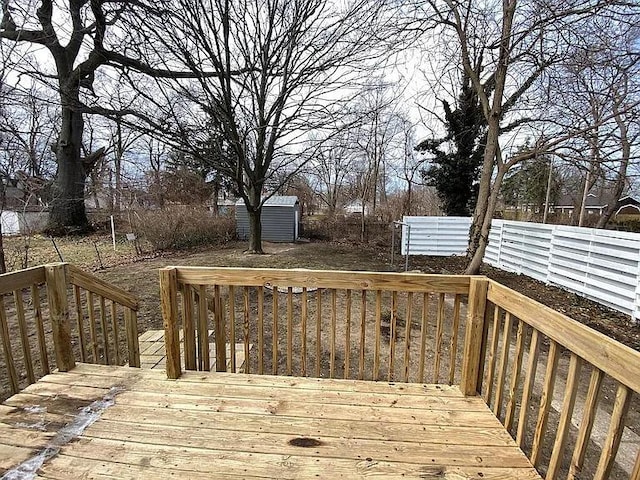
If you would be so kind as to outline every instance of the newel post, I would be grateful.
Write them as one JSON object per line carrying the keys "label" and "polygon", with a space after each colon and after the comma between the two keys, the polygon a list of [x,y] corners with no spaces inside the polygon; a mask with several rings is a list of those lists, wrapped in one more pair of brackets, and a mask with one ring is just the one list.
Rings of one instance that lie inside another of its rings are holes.
{"label": "newel post", "polygon": [[72,346],[70,320],[67,292],[67,265],[63,263],[45,265],[45,274],[46,286],[56,361],[58,370],[62,372],[67,372],[75,367],[75,361]]}
{"label": "newel post", "polygon": [[175,267],[168,267],[159,270],[160,282],[160,297],[163,320],[166,357],[166,367],[167,377],[171,379],[176,379],[180,377],[181,373],[180,346],[178,317],[177,292],[177,272]]}
{"label": "newel post", "polygon": [[487,299],[488,283],[488,279],[480,277],[478,278],[471,278],[468,300],[466,329],[464,347],[464,351],[460,391],[465,395],[474,395],[478,394],[479,374],[481,367],[480,363],[484,361],[482,353],[482,346],[484,334],[485,312]]}

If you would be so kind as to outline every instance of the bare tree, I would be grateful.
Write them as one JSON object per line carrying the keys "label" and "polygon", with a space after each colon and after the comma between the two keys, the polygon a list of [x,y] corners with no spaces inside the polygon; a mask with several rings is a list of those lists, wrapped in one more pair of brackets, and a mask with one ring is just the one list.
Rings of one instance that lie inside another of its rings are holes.
{"label": "bare tree", "polygon": [[[598,0],[583,0],[571,2],[560,2],[504,0],[498,4],[478,4],[472,1],[429,0],[436,22],[448,38],[455,41],[460,51],[462,66],[478,96],[486,122],[487,136],[483,156],[477,203],[474,212],[468,254],[470,259],[465,273],[473,274],[479,271],[487,243],[492,218],[496,207],[501,183],[509,169],[518,163],[557,146],[566,139],[578,134],[577,130],[561,132],[554,131],[552,136],[539,135],[531,151],[516,153],[505,151],[504,132],[542,118],[531,118],[530,114],[535,112],[535,100],[531,95],[536,86],[544,85],[546,72],[565,59],[574,38],[581,36],[580,28],[585,20],[597,15],[602,17],[628,14],[633,7],[621,2]],[[480,59],[485,67],[481,71],[476,67]],[[472,55],[473,51],[482,53],[479,57]],[[545,92],[540,88],[537,93]],[[516,115],[514,106],[518,106]]]}
{"label": "bare tree", "polygon": [[[221,140],[216,160],[218,170],[233,181],[248,210],[250,222],[249,252],[262,252],[260,210],[269,192],[263,190],[274,173],[284,171],[293,176],[302,168],[302,162],[312,157],[305,150],[309,131],[324,129],[339,114],[353,87],[362,77],[362,70],[378,53],[376,37],[392,19],[381,16],[386,3],[360,0],[337,3],[326,0],[228,1],[180,0],[172,15],[147,26],[158,33],[147,38],[142,54],[153,57],[161,50],[160,59],[166,67],[176,64],[198,76],[198,82],[166,83],[158,82],[156,88],[165,95],[158,107],[169,113],[170,122],[158,126],[166,132],[172,128],[175,143],[195,154],[209,140],[202,133],[219,132]],[[216,77],[201,75],[204,68],[217,73]],[[157,103],[157,95],[146,95],[147,101]],[[148,118],[150,126],[159,122]]]}
{"label": "bare tree", "polygon": [[[30,62],[19,62],[16,58],[12,63],[13,70],[51,87],[56,91],[61,115],[59,132],[54,147],[57,163],[57,172],[54,185],[54,195],[49,218],[49,232],[56,234],[85,231],[89,228],[84,203],[84,191],[86,179],[91,167],[104,152],[100,150],[83,155],[82,146],[84,127],[84,114],[97,113],[116,115],[123,113],[99,104],[95,97],[94,79],[101,70],[116,68],[139,71],[150,76],[176,79],[219,74],[208,72],[179,71],[175,68],[156,68],[128,55],[132,38],[156,16],[171,15],[175,3],[171,0],[150,1],[76,0],[41,0],[26,3],[12,0],[2,0],[3,15],[0,24],[0,39],[32,47],[43,46],[49,54],[49,61],[41,66]],[[130,21],[132,17],[145,20],[129,29],[125,21]]]}
{"label": "bare tree", "polygon": [[315,181],[315,193],[328,210],[329,215],[334,215],[340,204],[344,201],[346,184],[346,180],[352,167],[352,161],[353,151],[351,143],[349,130],[344,130],[329,139],[322,141],[320,147],[316,149],[316,153],[309,166],[310,175]]}

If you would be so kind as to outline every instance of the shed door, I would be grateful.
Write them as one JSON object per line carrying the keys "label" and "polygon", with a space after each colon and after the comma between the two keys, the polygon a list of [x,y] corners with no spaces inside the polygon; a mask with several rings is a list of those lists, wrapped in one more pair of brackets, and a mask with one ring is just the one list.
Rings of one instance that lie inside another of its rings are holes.
{"label": "shed door", "polygon": [[294,211],[295,212],[294,219],[294,241],[298,239],[299,233],[299,212],[296,208]]}

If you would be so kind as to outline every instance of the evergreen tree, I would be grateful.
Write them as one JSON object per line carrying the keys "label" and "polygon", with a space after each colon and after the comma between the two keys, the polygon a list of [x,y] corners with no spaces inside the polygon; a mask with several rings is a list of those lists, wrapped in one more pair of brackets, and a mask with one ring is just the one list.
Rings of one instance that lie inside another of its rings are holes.
{"label": "evergreen tree", "polygon": [[461,88],[456,107],[453,111],[448,102],[443,99],[442,103],[445,114],[446,130],[447,134],[444,138],[423,140],[415,149],[432,155],[431,165],[421,172],[427,184],[435,187],[446,215],[453,216],[469,216],[475,205],[477,194],[477,182],[484,149],[486,123],[478,97],[471,85],[467,73],[462,76]]}

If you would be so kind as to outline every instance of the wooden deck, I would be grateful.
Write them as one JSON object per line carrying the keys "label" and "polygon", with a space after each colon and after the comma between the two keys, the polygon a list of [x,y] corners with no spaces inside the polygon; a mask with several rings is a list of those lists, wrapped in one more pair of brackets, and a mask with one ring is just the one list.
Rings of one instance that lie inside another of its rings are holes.
{"label": "wooden deck", "polygon": [[187,372],[179,380],[168,380],[163,371],[80,364],[72,372],[50,374],[0,405],[0,475],[16,467],[37,472],[37,478],[220,478],[354,478],[377,476],[385,478],[526,479],[540,478],[530,463],[480,397],[463,397],[458,387],[232,374]]}
{"label": "wooden deck", "polygon": [[[157,369],[165,371],[166,367],[166,354],[164,338],[164,330],[148,330],[139,336],[140,365],[142,368]],[[243,373],[245,358],[243,344],[235,344],[235,357],[236,373]],[[216,348],[215,343],[209,342],[209,356],[211,360],[211,371],[216,371]],[[230,344],[226,343],[227,372],[231,370],[231,351]],[[180,330],[181,350],[181,358],[184,359],[183,332]],[[212,335],[214,331],[210,330],[208,334]],[[248,346],[251,350],[252,345]],[[184,360],[182,366],[184,369]]]}

